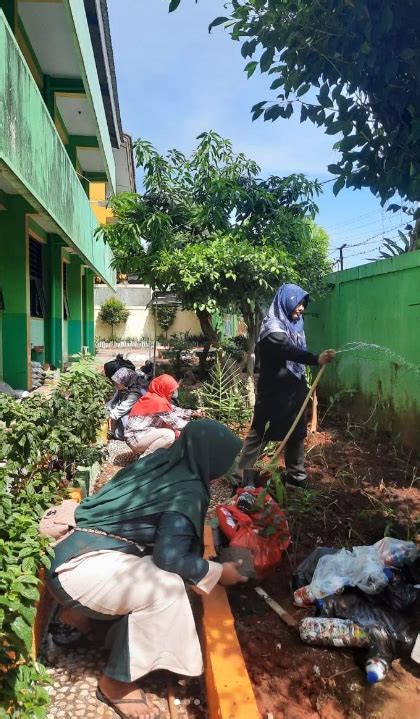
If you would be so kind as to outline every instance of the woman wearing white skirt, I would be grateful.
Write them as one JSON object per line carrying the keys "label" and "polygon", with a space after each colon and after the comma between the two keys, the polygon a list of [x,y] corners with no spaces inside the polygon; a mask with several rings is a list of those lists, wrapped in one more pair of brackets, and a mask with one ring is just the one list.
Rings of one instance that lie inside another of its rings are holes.
{"label": "woman wearing white skirt", "polygon": [[240,440],[224,426],[211,420],[200,420],[187,425],[180,438],[170,449],[161,449],[122,470],[99,492],[83,501],[76,511],[75,532],[55,546],[55,556],[48,578],[49,587],[58,602],[69,610],[77,609],[86,617],[111,622],[107,636],[109,659],[98,685],[97,698],[113,708],[119,716],[129,719],[158,719],[159,709],[149,704],[136,682],[151,671],[162,669],[189,676],[202,674],[202,657],[193,617],[184,582],[200,593],[209,593],[218,581],[226,585],[246,580],[234,563],[217,564],[202,558],[204,520],[210,497],[210,481],[224,474],[231,466],[240,448]]}

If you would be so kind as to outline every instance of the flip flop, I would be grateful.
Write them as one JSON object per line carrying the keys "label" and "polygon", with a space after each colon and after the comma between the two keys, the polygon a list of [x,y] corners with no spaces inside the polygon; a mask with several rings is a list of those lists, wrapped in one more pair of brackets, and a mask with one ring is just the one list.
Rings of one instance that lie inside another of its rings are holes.
{"label": "flip flop", "polygon": [[129,715],[123,712],[118,709],[117,705],[124,704],[142,704],[146,706],[149,710],[153,711],[153,709],[158,710],[158,714],[152,719],[160,719],[161,715],[159,708],[154,704],[150,706],[147,702],[146,694],[140,687],[139,690],[142,696],[142,699],[123,699],[119,700],[114,703],[109,698],[104,695],[99,686],[97,686],[96,693],[96,698],[103,703],[111,708],[119,716],[123,719],[133,719],[132,715]]}

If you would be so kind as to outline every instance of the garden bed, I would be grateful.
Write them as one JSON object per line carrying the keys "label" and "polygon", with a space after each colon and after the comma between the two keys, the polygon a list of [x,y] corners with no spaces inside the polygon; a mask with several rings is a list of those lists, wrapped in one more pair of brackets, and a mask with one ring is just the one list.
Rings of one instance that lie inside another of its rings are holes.
{"label": "garden bed", "polygon": [[[308,440],[307,466],[311,490],[305,491],[288,491],[289,519],[293,542],[278,571],[260,585],[298,620],[312,611],[294,608],[289,587],[292,569],[317,546],[350,546],[358,544],[370,544],[382,537],[385,531],[404,539],[415,539],[420,506],[420,467],[419,456],[394,444],[391,437],[375,433],[366,427],[336,420]],[[252,587],[230,590],[231,605],[236,621],[236,628],[261,714],[265,718],[270,711],[274,719],[407,719],[418,716],[420,667],[397,660],[383,684],[367,686],[363,669],[356,665],[354,656],[350,651],[325,649],[306,646],[300,641],[298,633],[286,626],[255,592]]]}

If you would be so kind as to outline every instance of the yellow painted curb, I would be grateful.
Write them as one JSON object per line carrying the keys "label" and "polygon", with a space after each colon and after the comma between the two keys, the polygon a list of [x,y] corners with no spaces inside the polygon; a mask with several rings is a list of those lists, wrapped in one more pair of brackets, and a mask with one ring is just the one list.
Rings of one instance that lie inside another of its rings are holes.
{"label": "yellow painted curb", "polygon": [[[246,667],[234,626],[234,622],[225,589],[221,585],[217,585],[213,590],[210,595],[202,597],[203,605],[203,634],[205,649],[205,676],[209,714],[209,719],[261,719],[256,702],[251,682]],[[205,525],[205,556],[209,558],[215,555],[211,526]]]}

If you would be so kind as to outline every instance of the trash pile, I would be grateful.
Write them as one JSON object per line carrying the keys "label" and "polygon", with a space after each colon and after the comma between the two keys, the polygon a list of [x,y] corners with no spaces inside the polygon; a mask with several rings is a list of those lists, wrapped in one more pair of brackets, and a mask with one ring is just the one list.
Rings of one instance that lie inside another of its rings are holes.
{"label": "trash pile", "polygon": [[[286,517],[279,505],[263,488],[246,487],[237,490],[235,495],[228,504],[217,506],[215,511],[220,530],[229,546],[230,550],[248,550],[252,566],[247,576],[260,580],[266,577],[278,567],[282,560],[283,555],[290,543],[290,534]],[[243,559],[243,555],[237,552],[237,558]]]}
{"label": "trash pile", "polygon": [[32,381],[31,383],[32,389],[37,389],[43,385],[45,381],[46,373],[41,363],[35,361],[31,361],[31,369]]}
{"label": "trash pile", "polygon": [[16,399],[21,399],[29,396],[29,392],[25,390],[13,389],[8,383],[1,381],[0,384],[0,394],[5,394],[10,396]]}
{"label": "trash pile", "polygon": [[414,543],[386,537],[372,546],[359,546],[352,549],[317,548],[300,564],[293,577],[294,602],[297,606],[316,605],[316,616],[306,617],[300,622],[299,629],[301,640],[309,644],[339,647],[349,646],[366,650],[365,667],[367,682],[375,683],[384,679],[394,658],[407,657],[420,664],[420,554]]}

